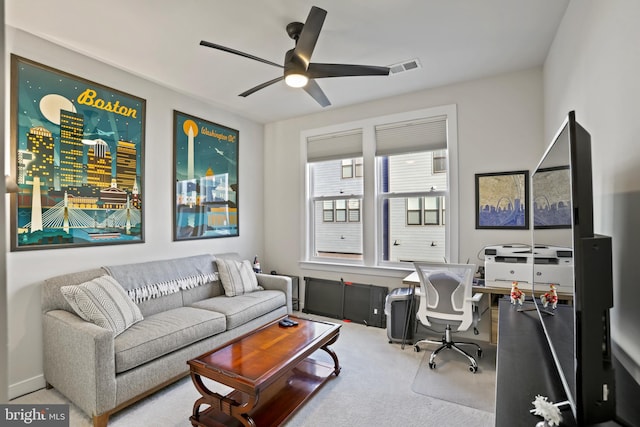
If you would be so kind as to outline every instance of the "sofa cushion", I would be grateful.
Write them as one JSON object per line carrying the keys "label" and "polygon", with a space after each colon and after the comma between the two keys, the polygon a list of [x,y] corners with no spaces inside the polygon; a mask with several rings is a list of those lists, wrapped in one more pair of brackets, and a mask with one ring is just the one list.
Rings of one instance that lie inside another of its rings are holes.
{"label": "sofa cushion", "polygon": [[220,279],[225,291],[226,296],[232,297],[255,291],[262,288],[258,284],[257,278],[251,264],[248,260],[240,261],[232,259],[217,258],[216,262]]}
{"label": "sofa cushion", "polygon": [[227,330],[231,330],[263,315],[273,311],[282,306],[286,306],[286,298],[284,292],[273,290],[262,290],[230,298],[223,296],[208,299],[192,304],[192,307],[195,307],[221,313],[226,316]]}
{"label": "sofa cushion", "polygon": [[61,286],[60,291],[77,314],[85,320],[112,331],[116,337],[134,324],[141,321],[143,317],[138,307],[128,296],[120,284],[113,278],[109,276],[101,276],[79,285]]}
{"label": "sofa cushion", "polygon": [[209,310],[204,310],[192,307],[181,307],[152,315],[130,328],[115,339],[114,344],[116,373],[121,373],[179,349],[195,342],[225,331],[226,327],[225,315]]}

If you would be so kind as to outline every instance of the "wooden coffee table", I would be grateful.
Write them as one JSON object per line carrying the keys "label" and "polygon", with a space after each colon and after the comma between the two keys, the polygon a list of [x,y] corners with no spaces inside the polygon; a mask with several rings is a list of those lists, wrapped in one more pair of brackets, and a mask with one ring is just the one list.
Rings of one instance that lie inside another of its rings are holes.
{"label": "wooden coffee table", "polygon": [[[241,426],[276,426],[281,424],[321,386],[333,375],[340,375],[338,356],[328,346],[334,343],[339,337],[340,324],[289,317],[298,322],[297,326],[284,328],[276,320],[223,346],[188,361],[193,382],[202,396],[194,403],[193,414],[190,418],[192,426]],[[234,389],[224,396],[210,390],[203,382],[203,376]],[[317,357],[310,357],[320,348],[330,355],[333,366]],[[200,411],[201,405],[210,405],[205,411]]]}

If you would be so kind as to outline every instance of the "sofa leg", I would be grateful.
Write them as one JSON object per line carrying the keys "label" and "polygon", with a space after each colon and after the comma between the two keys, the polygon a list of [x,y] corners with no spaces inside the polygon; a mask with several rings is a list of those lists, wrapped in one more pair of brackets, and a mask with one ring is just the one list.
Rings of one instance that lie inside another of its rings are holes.
{"label": "sofa leg", "polygon": [[96,427],[107,427],[108,422],[110,414],[108,412],[100,415],[97,415],[93,417],[93,426]]}

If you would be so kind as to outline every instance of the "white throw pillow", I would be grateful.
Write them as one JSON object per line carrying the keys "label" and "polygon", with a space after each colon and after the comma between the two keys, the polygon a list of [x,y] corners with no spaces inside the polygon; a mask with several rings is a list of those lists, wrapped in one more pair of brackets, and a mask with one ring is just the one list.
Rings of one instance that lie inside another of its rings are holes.
{"label": "white throw pillow", "polygon": [[256,276],[251,264],[248,260],[240,261],[229,259],[216,258],[219,276],[225,291],[226,296],[231,297],[251,292],[262,289],[258,284]]}
{"label": "white throw pillow", "polygon": [[126,293],[122,286],[112,277],[105,275],[79,285],[65,286],[60,288],[64,297],[80,317],[101,327],[112,330],[116,336],[123,332],[129,327],[144,319],[138,307]]}

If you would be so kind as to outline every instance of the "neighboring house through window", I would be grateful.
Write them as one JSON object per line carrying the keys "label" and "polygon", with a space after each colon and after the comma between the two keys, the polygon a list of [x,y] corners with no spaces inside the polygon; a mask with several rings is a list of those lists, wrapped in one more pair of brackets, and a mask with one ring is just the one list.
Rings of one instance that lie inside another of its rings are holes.
{"label": "neighboring house through window", "polygon": [[455,106],[446,106],[372,119],[303,132],[302,137],[307,148],[306,247],[305,261],[361,265],[365,267],[385,267],[415,261],[457,261],[457,215],[451,215],[457,210],[444,208],[455,204],[457,197],[457,122]]}

